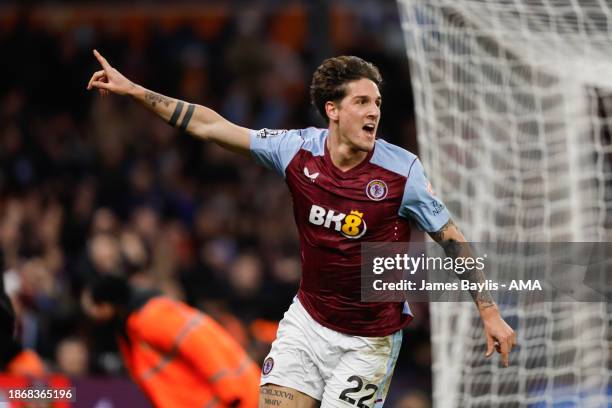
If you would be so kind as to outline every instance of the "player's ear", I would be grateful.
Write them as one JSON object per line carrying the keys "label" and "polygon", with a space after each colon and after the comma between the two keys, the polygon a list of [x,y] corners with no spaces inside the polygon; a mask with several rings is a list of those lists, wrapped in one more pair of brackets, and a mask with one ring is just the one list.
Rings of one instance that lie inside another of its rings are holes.
{"label": "player's ear", "polygon": [[335,102],[329,101],[328,100],[325,104],[325,110],[328,117],[330,121],[337,121],[338,119],[338,106]]}

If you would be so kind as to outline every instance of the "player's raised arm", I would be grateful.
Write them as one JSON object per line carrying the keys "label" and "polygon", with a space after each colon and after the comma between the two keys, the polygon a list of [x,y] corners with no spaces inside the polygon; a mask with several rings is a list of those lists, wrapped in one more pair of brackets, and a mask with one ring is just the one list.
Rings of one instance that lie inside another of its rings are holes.
{"label": "player's raised arm", "polygon": [[87,86],[88,91],[95,88],[104,93],[109,91],[119,95],[130,95],[171,125],[205,140],[209,140],[231,150],[245,154],[249,152],[249,130],[227,120],[213,110],[200,105],[192,104],[156,93],[130,81],[116,69],[112,67],[109,63],[98,51],[94,50],[94,54],[103,69],[93,74]]}
{"label": "player's raised arm", "polygon": [[[509,360],[509,354],[512,348],[516,343],[516,337],[514,332],[510,326],[504,321],[499,312],[499,310],[488,290],[470,290],[470,293],[480,313],[484,325],[487,341],[487,347],[486,356],[489,357],[495,349],[502,355],[502,361],[505,366],[508,366]],[[454,258],[474,258],[469,245],[461,232],[451,218],[449,221],[436,232],[430,232],[429,235],[442,246],[447,256]],[[466,279],[472,283],[485,283],[485,277],[484,273],[481,269],[476,268],[467,271],[462,275],[462,279]]]}

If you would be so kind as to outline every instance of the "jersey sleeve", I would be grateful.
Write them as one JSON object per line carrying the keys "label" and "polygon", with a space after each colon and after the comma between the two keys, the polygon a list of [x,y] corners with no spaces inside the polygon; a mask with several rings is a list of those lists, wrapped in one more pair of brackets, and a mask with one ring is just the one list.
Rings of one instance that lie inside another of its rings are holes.
{"label": "jersey sleeve", "polygon": [[251,153],[257,162],[276,172],[284,177],[286,168],[290,162],[299,150],[304,141],[299,130],[273,130],[264,128],[260,130],[250,130],[250,147]]}
{"label": "jersey sleeve", "polygon": [[412,218],[417,222],[421,229],[427,232],[433,232],[437,231],[449,221],[450,215],[446,207],[435,195],[430,183],[427,178],[420,160],[415,159],[410,168],[399,213],[399,215],[405,218]]}

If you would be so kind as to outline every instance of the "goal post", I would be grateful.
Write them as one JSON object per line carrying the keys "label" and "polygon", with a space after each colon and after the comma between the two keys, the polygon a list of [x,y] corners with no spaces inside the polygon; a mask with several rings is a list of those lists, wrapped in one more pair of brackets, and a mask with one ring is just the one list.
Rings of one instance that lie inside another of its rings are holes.
{"label": "goal post", "polygon": [[[612,242],[612,8],[603,0],[398,0],[414,93],[420,156],[430,179],[469,241],[485,242]],[[606,303],[552,302],[526,305],[500,302],[504,316],[515,327],[519,346],[512,355],[510,368],[503,368],[494,361],[485,360],[482,325],[472,304],[431,303],[434,402],[436,407],[602,407],[612,405],[609,389],[610,308]]]}

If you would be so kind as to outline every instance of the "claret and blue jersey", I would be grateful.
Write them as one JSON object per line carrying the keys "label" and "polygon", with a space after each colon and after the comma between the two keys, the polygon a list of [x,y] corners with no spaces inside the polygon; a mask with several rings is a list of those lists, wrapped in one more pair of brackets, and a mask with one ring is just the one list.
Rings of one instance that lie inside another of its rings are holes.
{"label": "claret and blue jersey", "polygon": [[302,277],[298,297],[311,316],[322,325],[346,334],[364,336],[386,336],[402,328],[410,321],[411,315],[408,306],[401,303],[364,303],[360,301],[361,242],[410,242],[411,226],[409,219],[414,220],[425,232],[437,231],[449,221],[449,214],[442,202],[435,197],[418,158],[406,150],[377,138],[374,148],[360,164],[344,173],[332,163],[326,144],[327,129],[309,128],[299,130],[269,130],[251,131],[250,146],[252,154],[258,162],[284,176],[293,198],[294,213],[300,237],[302,265]]}

